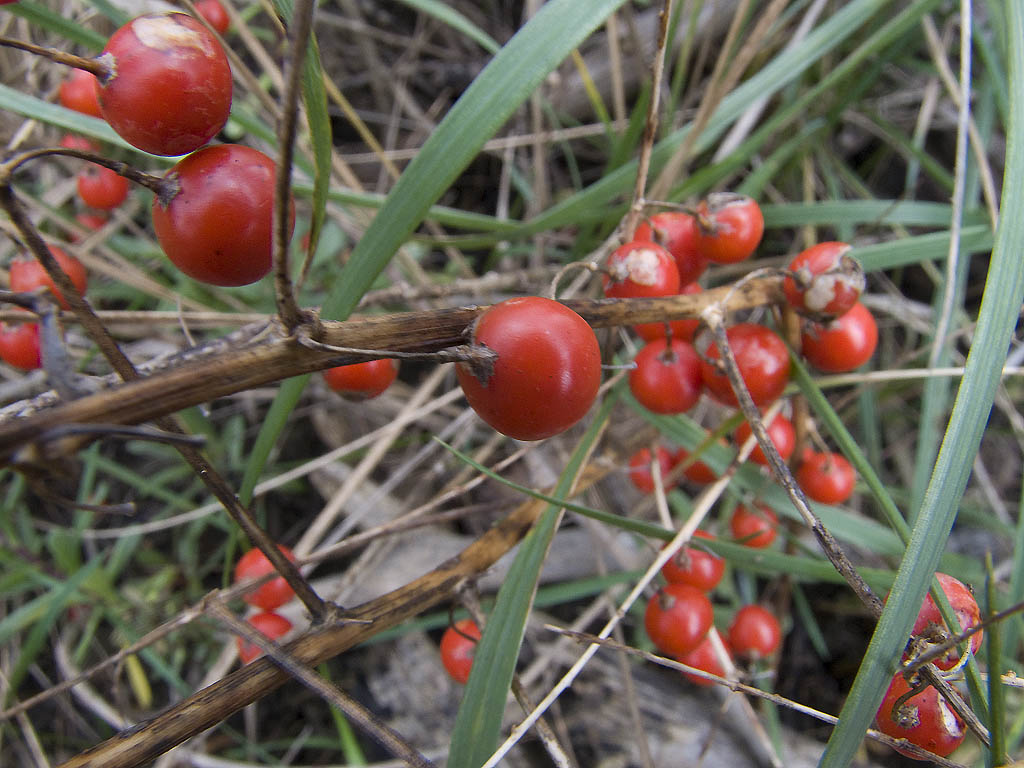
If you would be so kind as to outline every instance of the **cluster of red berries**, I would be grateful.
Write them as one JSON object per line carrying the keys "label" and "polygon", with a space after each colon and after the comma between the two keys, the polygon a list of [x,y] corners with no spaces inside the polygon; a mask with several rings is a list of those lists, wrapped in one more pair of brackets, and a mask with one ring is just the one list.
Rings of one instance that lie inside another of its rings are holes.
{"label": "cluster of red berries", "polygon": [[[292,630],[292,623],[275,610],[293,599],[294,591],[283,577],[277,576],[244,595],[242,600],[260,610],[246,619],[252,626],[271,640],[278,640]],[[263,577],[273,573],[275,569],[264,553],[256,548],[247,551],[237,562],[234,571],[234,581],[238,583]],[[264,653],[257,646],[238,637],[236,638],[239,656],[243,663],[248,663]],[[281,552],[294,563],[295,557],[289,548],[282,545],[278,545]]]}
{"label": "cluster of red berries", "polygon": [[[909,681],[902,672],[897,672],[890,683],[876,716],[876,724],[880,731],[894,738],[901,739],[943,757],[948,756],[961,744],[966,735],[966,726],[949,702],[933,687],[925,684],[921,675],[912,676]],[[925,651],[931,645],[944,643],[951,636],[930,593],[924,601],[912,629],[913,640],[910,645],[916,651]],[[944,573],[937,573],[936,577],[956,616],[962,630],[966,630],[981,623],[980,610],[971,592],[962,582]],[[932,663],[939,671],[947,671],[959,665],[961,660],[957,651],[953,649]],[[978,631],[968,639],[968,653],[974,654],[980,647],[984,632]],[[922,759],[913,753],[897,748],[901,753],[916,759]]]}
{"label": "cluster of red berries", "polygon": [[[723,657],[731,663],[733,658],[754,661],[769,657],[777,651],[781,643],[782,633],[780,624],[771,612],[757,604],[745,605],[737,609],[718,650],[711,634],[714,618],[710,594],[722,580],[726,565],[720,557],[700,546],[696,539],[712,540],[713,536],[703,531],[696,531],[690,545],[684,546],[662,567],[661,574],[666,582],[647,603],[644,616],[645,629],[652,642],[659,651],[697,669],[725,677]],[[700,685],[710,686],[712,681],[687,673],[687,678]]]}

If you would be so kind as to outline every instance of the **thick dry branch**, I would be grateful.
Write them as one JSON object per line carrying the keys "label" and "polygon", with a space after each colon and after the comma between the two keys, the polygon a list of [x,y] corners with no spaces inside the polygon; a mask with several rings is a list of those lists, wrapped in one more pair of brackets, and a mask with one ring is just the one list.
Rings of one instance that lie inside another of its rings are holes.
{"label": "thick dry branch", "polygon": [[[183,363],[151,375],[0,423],[0,464],[33,465],[73,453],[91,439],[88,435],[69,436],[65,434],[51,439],[50,431],[68,424],[140,424],[198,404],[329,367],[397,353],[433,353],[466,343],[465,330],[486,307],[473,306],[322,323],[317,340],[329,345],[372,352],[340,354],[332,350],[310,348],[274,330],[242,347],[213,343],[183,355]],[[750,281],[738,290],[728,286],[699,294],[650,299],[616,299],[574,300],[564,302],[596,328],[698,317],[704,308],[729,296],[727,310],[737,310],[775,303],[781,298],[780,278],[770,277]]]}

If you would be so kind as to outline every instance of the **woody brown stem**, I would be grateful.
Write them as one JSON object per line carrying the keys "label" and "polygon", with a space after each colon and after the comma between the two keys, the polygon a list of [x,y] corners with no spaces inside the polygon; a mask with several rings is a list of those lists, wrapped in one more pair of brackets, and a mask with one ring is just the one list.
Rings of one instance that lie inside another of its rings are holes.
{"label": "woody brown stem", "polygon": [[0,37],[0,46],[13,48],[46,58],[60,64],[87,71],[102,80],[110,75],[110,68],[99,59],[82,57],[56,49],[40,46],[10,38]]}

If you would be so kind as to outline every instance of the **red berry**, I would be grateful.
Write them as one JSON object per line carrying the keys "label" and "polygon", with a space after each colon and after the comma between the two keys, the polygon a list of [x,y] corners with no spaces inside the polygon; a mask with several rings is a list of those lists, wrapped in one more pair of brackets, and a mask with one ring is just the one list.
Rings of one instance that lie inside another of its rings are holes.
{"label": "red berry", "polygon": [[713,624],[713,610],[710,601],[703,591],[687,584],[668,584],[657,592],[648,603],[644,616],[645,627],[653,644],[664,654],[677,657],[685,655],[697,647]]}
{"label": "red berry", "polygon": [[[935,688],[930,686],[896,706],[899,699],[912,688],[901,673],[897,673],[893,678],[876,715],[876,725],[881,732],[897,739],[904,739],[917,746],[944,757],[952,753],[962,742],[967,734],[965,724]],[[914,759],[923,759],[907,751],[897,748],[898,752]]]}
{"label": "red berry", "polygon": [[103,116],[123,139],[137,148],[158,155],[181,155],[201,147],[219,132],[227,120],[231,106],[232,80],[228,59],[218,39],[196,19],[183,13],[152,13],[137,17],[118,30],[109,40],[99,60],[109,71],[96,87]]}
{"label": "red berry", "polygon": [[86,137],[73,134],[65,134],[62,138],[60,144],[61,148],[90,152],[94,152],[98,151],[99,147],[96,143]]}
{"label": "red berry", "polygon": [[473,620],[468,618],[457,621],[454,626],[449,626],[443,634],[440,644],[441,659],[445,668],[453,679],[460,684],[466,684],[470,674],[478,640],[481,638],[481,632]]}
{"label": "red berry", "polygon": [[[979,608],[970,590],[961,582],[955,578],[944,573],[935,573],[940,585],[954,611],[961,630],[966,630],[980,623],[981,619]],[[913,635],[931,638],[940,643],[948,639],[949,631],[933,598],[929,592],[923,603],[912,629]],[[945,670],[950,669],[958,663],[960,655],[956,648],[952,648],[946,655],[932,662],[939,668]],[[968,642],[971,651],[976,653],[980,648],[984,633],[980,631],[970,637]]]}
{"label": "red berry", "polygon": [[9,324],[0,324],[0,359],[12,366],[26,371],[40,368],[42,364],[40,346],[38,325],[34,323]]}
{"label": "red berry", "polygon": [[874,353],[878,339],[877,325],[870,311],[858,301],[849,311],[825,325],[804,321],[801,339],[803,356],[817,369],[830,373],[839,373],[851,371],[866,363]]}
{"label": "red berry", "polygon": [[[764,326],[751,323],[742,323],[728,328],[726,334],[741,376],[755,404],[759,406],[767,405],[782,395],[789,380],[790,361],[786,345],[775,332]],[[720,354],[716,345],[712,344],[706,354],[707,360],[701,360],[701,372],[705,385],[713,396],[722,403],[735,406],[738,402],[727,377],[711,361],[719,360]]]}
{"label": "red berry", "polygon": [[769,656],[779,648],[782,634],[779,622],[771,612],[760,606],[751,604],[744,606],[738,610],[728,631],[729,644],[737,656],[757,659]]}
{"label": "red berry", "polygon": [[[247,619],[248,623],[271,640],[277,640],[286,635],[292,628],[291,621],[276,613],[267,611],[255,614]],[[244,665],[263,655],[263,651],[259,647],[244,640],[240,637],[236,637],[239,656]]]}
{"label": "red berry", "polygon": [[127,198],[129,191],[129,183],[127,179],[109,168],[90,163],[77,176],[77,187],[79,196],[84,203],[93,208],[104,210],[110,210],[119,206]]}
{"label": "red berry", "polygon": [[[182,272],[202,282],[222,286],[239,286],[256,282],[270,271],[272,264],[273,199],[276,170],[274,161],[260,151],[241,145],[213,145],[196,151],[175,165],[165,178],[171,193],[155,197],[152,207],[153,224],[159,243],[169,258]],[[294,223],[294,204],[292,204],[292,227]]]}
{"label": "red berry", "polygon": [[[672,338],[692,343],[700,323],[699,318],[688,318],[669,322],[657,322],[634,325],[633,330],[646,341],[652,341],[659,338],[665,338],[670,330]],[[699,284],[694,282],[684,286],[679,291],[679,295],[691,295],[699,293],[703,290]]]}
{"label": "red berry", "polygon": [[[655,488],[651,470],[652,459],[650,449],[643,448],[633,454],[629,462],[629,477],[636,488],[644,493],[653,493]],[[656,450],[657,458],[662,478],[665,478],[672,468],[672,456],[664,447],[659,446]]]}
{"label": "red berry", "polygon": [[629,372],[629,388],[639,403],[654,413],[675,414],[687,411],[699,400],[702,389],[699,357],[689,342],[673,339],[669,346],[664,338],[649,342],[636,356],[634,362],[636,367]]}
{"label": "red berry", "polygon": [[[279,576],[268,581],[257,588],[243,595],[242,600],[266,611],[270,611],[288,602],[294,595],[294,591],[283,577]],[[264,576],[276,572],[274,567],[263,552],[256,548],[252,548],[237,561],[234,572],[234,579],[236,583]],[[294,563],[295,557],[289,548],[282,545],[277,545],[281,552]]]}
{"label": "red berry", "polygon": [[[783,461],[787,461],[795,449],[796,438],[795,429],[791,421],[781,414],[777,414],[774,418],[766,427],[770,439]],[[737,429],[734,436],[737,447],[742,446],[752,434],[750,423],[745,421]],[[750,456],[750,460],[762,466],[768,466],[768,461],[760,445],[756,444]]]}
{"label": "red berry", "polygon": [[[683,476],[695,484],[706,485],[715,482],[719,477],[708,465],[701,461],[694,461],[686,466],[682,471]],[[690,456],[690,452],[683,448],[679,448],[674,456],[673,467],[687,461]]]}
{"label": "red berry", "polygon": [[[721,580],[725,569],[725,561],[716,555],[707,551],[689,546],[684,546],[662,567],[661,574],[668,582],[687,584],[705,592],[711,592]],[[712,535],[699,530],[694,532],[694,538],[714,539]]]}
{"label": "red berry", "polygon": [[[9,273],[10,290],[16,292],[30,292],[42,287],[48,287],[59,300],[60,306],[66,310],[70,306],[59,291],[41,264],[35,258],[18,258],[11,262]],[[84,294],[87,286],[87,274],[84,265],[75,257],[68,254],[58,247],[50,244],[49,249],[61,268],[68,276],[80,294]]]}
{"label": "red berry", "polygon": [[539,297],[527,297],[507,300],[491,307],[479,317],[473,327],[472,341],[497,353],[492,373],[482,381],[467,362],[456,364],[457,378],[470,405],[485,422],[501,433],[520,440],[539,440],[564,432],[586,414],[596,397],[601,378],[599,345],[591,328],[578,314],[556,301]]}
{"label": "red berry", "polygon": [[691,215],[681,212],[663,212],[645,219],[636,229],[634,239],[654,242],[668,250],[675,259],[681,284],[688,284],[696,281],[708,266],[708,262],[699,252],[697,246],[698,233],[696,220]]}
{"label": "red berry", "polygon": [[[715,651],[709,633],[693,651],[678,658],[680,662],[694,668],[722,677],[726,677],[726,671]],[[695,684],[704,687],[712,687],[717,683],[690,673],[684,672],[684,676]],[[727,640],[722,638],[727,655],[731,655]]]}
{"label": "red berry", "polygon": [[770,546],[775,540],[778,517],[770,507],[758,503],[749,508],[741,504],[737,505],[730,520],[730,528],[734,539],[748,547],[760,549]]}
{"label": "red berry", "polygon": [[399,364],[396,359],[379,359],[353,364],[334,367],[323,372],[324,379],[330,388],[353,400],[362,400],[371,399],[380,395],[391,385],[397,376]]}
{"label": "red berry", "polygon": [[764,221],[760,208],[754,200],[746,196],[729,193],[714,193],[697,206],[697,248],[706,259],[718,263],[735,263],[749,258],[755,251],[763,235]]}
{"label": "red berry", "polygon": [[614,298],[657,297],[677,294],[681,285],[675,261],[669,252],[654,242],[635,240],[619,247],[610,256],[607,264],[608,274],[604,280],[606,297]]}
{"label": "red berry", "polygon": [[842,504],[851,497],[855,486],[856,474],[851,464],[839,453],[822,453],[806,451],[794,476],[807,497],[820,503],[833,505]]}
{"label": "red berry", "polygon": [[847,254],[852,246],[841,242],[824,242],[804,250],[790,262],[788,269],[792,274],[784,279],[783,288],[787,301],[797,312],[838,316],[850,310],[857,302],[865,286],[864,274],[857,261]]}
{"label": "red berry", "polygon": [[58,97],[62,106],[75,111],[98,118],[102,118],[100,106],[97,97],[97,78],[90,72],[79,69],[72,69],[59,87]]}
{"label": "red berry", "polygon": [[197,13],[211,25],[220,35],[224,35],[228,30],[230,23],[229,15],[219,0],[199,0],[194,3]]}

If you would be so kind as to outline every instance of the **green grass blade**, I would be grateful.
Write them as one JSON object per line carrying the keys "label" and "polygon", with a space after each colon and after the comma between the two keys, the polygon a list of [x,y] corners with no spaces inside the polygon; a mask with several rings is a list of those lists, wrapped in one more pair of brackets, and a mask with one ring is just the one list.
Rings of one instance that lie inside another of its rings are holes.
{"label": "green grass blade", "polygon": [[495,40],[455,9],[437,0],[400,0],[406,5],[427,15],[431,16],[474,41],[490,54],[495,54],[500,50],[500,46]]}
{"label": "green grass blade", "polygon": [[106,42],[106,38],[93,30],[84,27],[65,15],[48,8],[39,3],[28,0],[21,1],[4,9],[5,12],[25,19],[34,27],[57,33],[70,41],[81,45],[91,50],[101,51]]}
{"label": "green grass blade", "polygon": [[1002,212],[974,339],[934,471],[892,591],[821,762],[823,768],[844,768],[851,762],[876,711],[919,606],[929,586],[961,499],[998,385],[1010,337],[1016,325],[1024,292],[1024,276],[1019,264],[1019,244],[1024,241],[1024,221],[1011,213],[1024,207],[1024,50],[1017,42],[1024,38],[1024,7],[1016,0],[1005,2],[1007,40],[1013,41],[1009,52],[1010,119],[1007,131],[1007,154],[1000,208]]}

